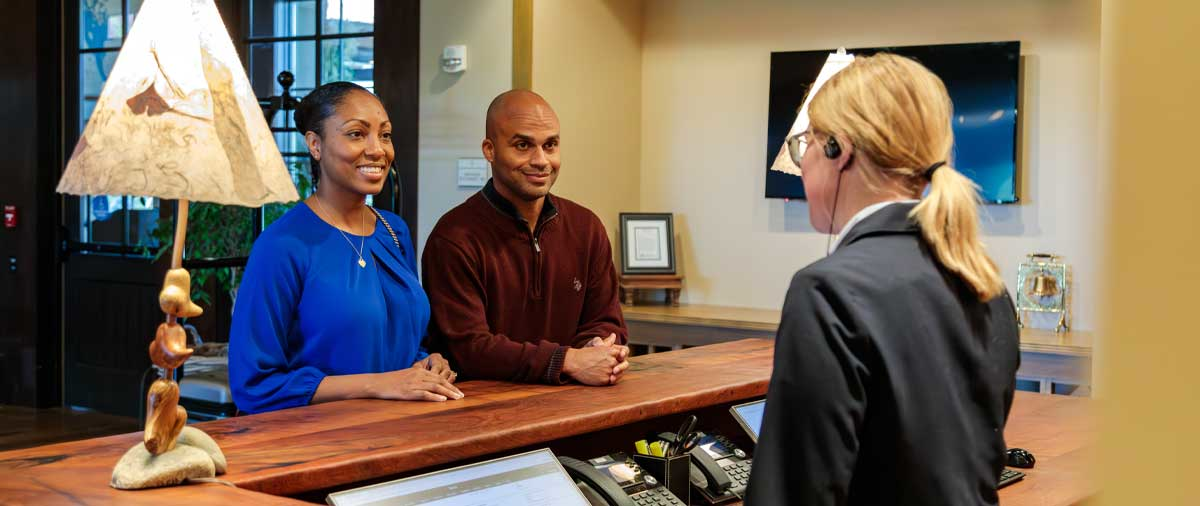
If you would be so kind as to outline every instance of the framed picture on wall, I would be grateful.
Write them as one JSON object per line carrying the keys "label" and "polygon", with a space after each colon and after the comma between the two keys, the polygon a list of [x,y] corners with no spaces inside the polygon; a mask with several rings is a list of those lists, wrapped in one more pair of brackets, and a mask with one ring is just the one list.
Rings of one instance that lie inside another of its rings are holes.
{"label": "framed picture on wall", "polygon": [[622,268],[622,275],[638,274],[674,274],[676,270],[673,243],[673,215],[669,213],[620,213],[620,229]]}

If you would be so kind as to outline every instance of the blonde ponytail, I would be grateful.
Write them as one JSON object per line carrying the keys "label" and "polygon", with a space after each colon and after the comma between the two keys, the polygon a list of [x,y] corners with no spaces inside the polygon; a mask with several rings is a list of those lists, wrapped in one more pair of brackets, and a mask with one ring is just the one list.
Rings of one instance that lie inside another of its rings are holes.
{"label": "blonde ponytail", "polygon": [[962,174],[944,165],[933,173],[929,193],[913,210],[910,216],[916,219],[924,237],[943,266],[963,279],[983,302],[1000,294],[1005,288],[995,263],[986,253],[978,238],[979,232],[978,206],[979,202],[977,185]]}
{"label": "blonde ponytail", "polygon": [[937,76],[913,60],[888,53],[859,58],[825,83],[809,105],[810,126],[814,131],[847,136],[855,147],[855,153],[867,157],[872,168],[861,172],[866,185],[876,187],[885,180],[899,185],[912,195],[919,195],[926,183],[930,182],[930,191],[909,216],[919,224],[923,236],[940,263],[967,283],[980,300],[987,301],[1003,292],[1004,287],[996,265],[986,253],[979,239],[978,197],[976,184],[949,166],[940,166],[928,180],[926,170],[938,162],[948,161],[953,147],[952,105],[944,85]]}

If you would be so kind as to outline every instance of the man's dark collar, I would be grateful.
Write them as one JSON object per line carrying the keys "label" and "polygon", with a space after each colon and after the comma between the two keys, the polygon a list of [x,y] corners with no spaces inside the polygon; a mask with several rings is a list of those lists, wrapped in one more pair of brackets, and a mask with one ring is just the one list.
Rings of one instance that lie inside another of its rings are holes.
{"label": "man's dark collar", "polygon": [[865,237],[878,234],[901,233],[913,233],[920,232],[916,222],[909,218],[909,214],[918,203],[896,203],[884,207],[868,216],[860,222],[853,226],[839,244],[839,248],[843,247]]}
{"label": "man's dark collar", "polygon": [[[489,179],[482,189],[481,192],[486,200],[495,208],[502,213],[514,219],[524,222],[526,221],[517,211],[516,207],[496,190],[492,179]],[[538,220],[539,224],[556,215],[557,211],[551,194],[546,195]]]}

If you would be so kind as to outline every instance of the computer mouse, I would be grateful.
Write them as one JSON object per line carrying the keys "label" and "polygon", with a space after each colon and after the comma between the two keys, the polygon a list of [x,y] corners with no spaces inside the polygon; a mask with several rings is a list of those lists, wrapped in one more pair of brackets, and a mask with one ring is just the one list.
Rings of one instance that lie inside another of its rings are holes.
{"label": "computer mouse", "polygon": [[1036,460],[1033,454],[1026,450],[1021,448],[1009,448],[1006,453],[1006,462],[1008,466],[1012,467],[1029,469],[1034,467]]}

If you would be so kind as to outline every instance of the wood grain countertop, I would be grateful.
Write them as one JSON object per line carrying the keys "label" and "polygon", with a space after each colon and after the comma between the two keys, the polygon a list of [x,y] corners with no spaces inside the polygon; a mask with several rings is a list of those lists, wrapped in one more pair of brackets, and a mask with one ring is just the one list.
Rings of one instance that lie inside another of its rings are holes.
{"label": "wood grain countertop", "polygon": [[[463,382],[466,399],[441,403],[394,402],[375,400],[344,401],[196,424],[220,443],[229,461],[229,472],[221,477],[239,487],[206,484],[137,491],[118,491],[107,486],[113,465],[128,448],[140,440],[140,432],[0,453],[0,504],[305,504],[283,496],[347,485],[517,449],[649,419],[765,395],[774,345],[770,340],[750,339],[633,358],[631,370],[620,384],[610,387],[522,385],[490,381]],[[1003,505],[1068,505],[1094,494],[1096,489],[1087,479],[1096,432],[1091,399],[1018,392],[1006,432],[1009,445],[1027,448],[1039,459],[1025,480],[1000,491]]]}
{"label": "wood grain countertop", "polygon": [[631,358],[631,369],[617,386],[607,387],[523,385],[492,381],[473,381],[461,383],[466,399],[436,403],[359,400],[337,402],[195,424],[219,442],[229,462],[229,473],[219,477],[237,485],[238,489],[210,484],[137,491],[119,491],[108,487],[112,467],[126,450],[140,439],[140,432],[0,453],[0,503],[31,504],[142,504],[217,503],[231,501],[280,502],[257,492],[279,496],[330,488],[454,462],[695,409],[764,395],[771,370],[773,342],[761,340],[747,340]]}

